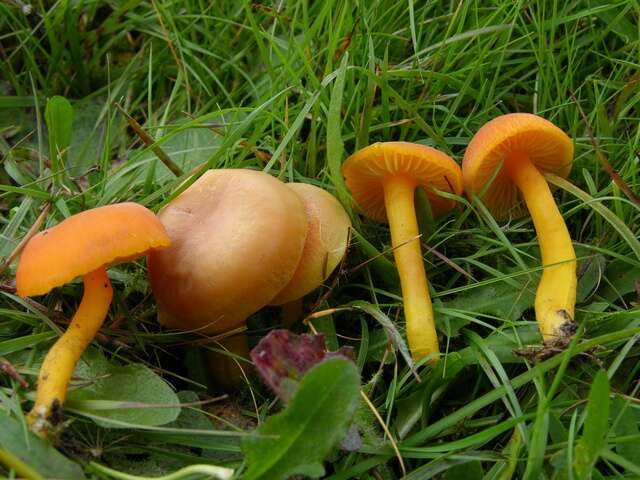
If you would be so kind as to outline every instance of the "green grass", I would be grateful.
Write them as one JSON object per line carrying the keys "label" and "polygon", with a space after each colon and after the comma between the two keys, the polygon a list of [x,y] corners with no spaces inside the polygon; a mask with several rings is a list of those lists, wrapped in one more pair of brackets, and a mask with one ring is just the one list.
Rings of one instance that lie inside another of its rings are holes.
{"label": "green grass", "polygon": [[[51,205],[43,224],[47,227],[80,210],[119,201],[137,201],[156,211],[194,180],[194,168],[262,168],[283,179],[318,184],[335,194],[353,214],[354,241],[339,284],[319,308],[341,307],[357,300],[369,302],[374,308],[341,310],[317,323],[332,343],[355,346],[364,388],[396,439],[410,479],[633,478],[640,476],[639,348],[640,322],[640,209],[615,185],[598,160],[576,102],[583,108],[599,147],[632,191],[640,192],[640,29],[640,4],[636,1],[459,2],[295,0],[270,3],[151,0],[127,2],[38,2],[26,16],[17,0],[0,4],[0,260],[10,255],[47,203]],[[439,253],[425,256],[446,358],[436,370],[421,366],[419,384],[400,355],[386,354],[385,317],[402,322],[398,283],[392,269],[388,229],[356,215],[339,169],[348,154],[375,141],[404,140],[433,145],[460,161],[470,137],[490,118],[515,110],[540,114],[564,129],[575,141],[575,160],[569,183],[550,178],[580,258],[577,316],[581,328],[568,350],[538,363],[513,354],[513,349],[540,343],[531,306],[540,269],[532,221],[527,217],[497,224],[480,204],[458,197],[458,211],[431,224],[422,241]],[[96,425],[94,407],[78,400],[67,409],[72,422],[58,442],[59,450],[96,478],[118,478],[92,461],[119,471],[156,476],[193,464],[213,464],[246,469],[237,437],[278,408],[266,388],[255,381],[217,404],[184,407],[194,418],[155,428],[125,422],[123,430]],[[100,340],[93,345],[115,364],[144,363],[179,390],[197,392],[180,397],[184,402],[211,398],[194,346],[198,336],[161,330],[157,324],[143,261],[110,269],[116,295]],[[10,292],[15,262],[0,277],[0,354],[31,382],[28,390],[0,373],[0,410],[24,426],[24,413],[30,408],[38,362],[82,296],[79,282],[27,303]],[[329,478],[398,478],[402,472],[390,444],[372,415],[358,415],[363,445],[359,452],[336,451],[325,464]],[[74,117],[68,141],[70,111],[46,112],[47,99],[57,95],[70,99]],[[134,118],[156,141],[150,148],[144,145],[116,104]],[[185,172],[177,178],[153,153],[159,147]],[[237,427],[217,423],[214,431],[204,419],[218,417]],[[69,147],[60,153],[50,149],[52,138]],[[256,322],[267,329],[271,315],[262,312]],[[385,253],[362,268],[355,268],[380,252]]]}

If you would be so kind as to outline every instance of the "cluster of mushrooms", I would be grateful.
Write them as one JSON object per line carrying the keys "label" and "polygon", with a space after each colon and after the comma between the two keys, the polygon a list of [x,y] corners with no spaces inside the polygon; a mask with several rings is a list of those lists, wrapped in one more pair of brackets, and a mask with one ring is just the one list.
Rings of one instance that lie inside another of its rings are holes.
{"label": "cluster of mushrooms", "polygon": [[[157,303],[159,322],[168,327],[216,335],[241,329],[249,316],[268,305],[281,305],[300,299],[324,282],[340,262],[346,250],[351,226],[349,217],[336,198],[318,187],[297,183],[284,183],[265,173],[241,169],[209,170],[156,215],[136,203],[122,203],[81,212],[32,237],[23,250],[16,274],[17,291],[20,296],[41,295],[82,275],[85,284],[82,301],[68,328],[49,351],[40,370],[36,400],[29,417],[32,430],[43,436],[60,421],[67,387],[77,361],[99,329],[108,311],[113,292],[105,269],[110,265],[148,256],[149,280]],[[362,213],[377,221],[388,222],[403,297],[407,339],[414,359],[433,364],[439,358],[439,347],[422,252],[414,202],[414,190],[420,185],[426,190],[434,217],[454,208],[456,194],[478,195],[497,220],[512,218],[527,211],[520,205],[523,198],[534,223],[541,251],[543,270],[535,301],[535,314],[546,345],[564,346],[575,331],[576,259],[569,234],[543,174],[569,175],[574,144],[562,130],[539,116],[518,113],[500,116],[483,126],[471,140],[460,168],[452,158],[432,147],[404,142],[375,143],[355,153],[342,165],[345,181]],[[246,350],[246,337],[237,334],[226,343],[232,351]]]}

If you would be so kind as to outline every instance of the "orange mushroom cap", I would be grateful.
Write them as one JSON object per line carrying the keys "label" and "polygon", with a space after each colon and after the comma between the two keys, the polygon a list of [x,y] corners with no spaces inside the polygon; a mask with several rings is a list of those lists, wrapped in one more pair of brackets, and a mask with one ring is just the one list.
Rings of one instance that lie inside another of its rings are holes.
{"label": "orange mushroom cap", "polygon": [[289,183],[285,185],[299,196],[304,206],[308,222],[308,233],[300,262],[289,283],[270,303],[274,305],[280,305],[300,298],[309,293],[320,285],[333,271],[341,261],[345,254],[351,225],[350,218],[338,200],[325,190],[316,186],[302,183]]}
{"label": "orange mushroom cap", "polygon": [[[514,113],[500,116],[488,122],[478,131],[469,144],[465,153],[462,166],[465,188],[467,192],[482,195],[482,200],[494,217],[500,220],[511,216],[516,217],[525,213],[526,209],[520,206],[520,192],[505,170],[501,169],[496,175],[496,171],[505,160],[511,156],[515,159],[519,158],[516,154],[528,156],[531,162],[543,173],[552,173],[565,178],[570,173],[573,154],[573,144],[570,138],[559,128],[544,118],[529,113]],[[496,176],[490,186],[486,186],[495,174]]]}
{"label": "orange mushroom cap", "polygon": [[243,169],[223,169],[208,171],[160,212],[159,216],[166,228],[172,241],[171,248],[153,253],[149,259],[149,275],[153,292],[158,303],[159,321],[166,326],[187,330],[196,329],[206,333],[221,333],[243,325],[247,317],[269,303],[289,282],[300,261],[307,233],[307,219],[301,199],[281,181],[263,172]]}
{"label": "orange mushroom cap", "polygon": [[390,175],[402,175],[415,180],[417,186],[423,186],[428,196],[434,216],[442,215],[454,207],[454,202],[436,194],[433,188],[446,192],[462,194],[463,185],[458,166],[451,157],[435,149],[424,145],[406,142],[376,143],[358,151],[346,160],[342,168],[346,183],[355,201],[365,214],[375,220],[382,222],[386,221],[383,184]]}
{"label": "orange mushroom cap", "polygon": [[73,215],[52,228],[40,232],[30,239],[22,253],[16,274],[17,293],[21,296],[32,296],[45,294],[55,287],[68,283],[75,278],[107,265],[135,259],[147,254],[150,250],[169,246],[170,240],[164,228],[154,213],[137,203],[120,203],[92,209]]}

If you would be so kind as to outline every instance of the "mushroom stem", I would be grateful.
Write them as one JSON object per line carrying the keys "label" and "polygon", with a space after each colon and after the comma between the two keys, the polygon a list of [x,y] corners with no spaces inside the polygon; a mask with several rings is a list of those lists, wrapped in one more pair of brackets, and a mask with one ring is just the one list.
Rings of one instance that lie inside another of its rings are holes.
{"label": "mushroom stem", "polygon": [[67,388],[77,362],[100,328],[107,314],[112,298],[112,288],[105,269],[102,267],[83,276],[84,286],[84,292],[82,300],[66,331],[58,340],[48,352],[41,367],[38,382],[36,399],[35,404],[28,418],[32,430],[41,437],[45,437],[49,429],[60,423],[62,419],[62,406],[66,397]]}
{"label": "mushroom stem", "polygon": [[573,321],[576,296],[577,279],[576,274],[576,258],[571,239],[563,218],[558,209],[546,180],[526,154],[513,154],[505,163],[506,170],[521,191],[535,226],[540,247],[543,266],[542,276],[536,293],[535,306],[536,317],[542,334],[546,344],[554,346],[565,346],[577,327]]}
{"label": "mushroom stem", "polygon": [[289,301],[281,306],[281,317],[282,327],[291,330],[294,325],[302,318],[303,312],[303,297],[297,299]]}
{"label": "mushroom stem", "polygon": [[[212,378],[214,386],[221,388],[226,391],[237,389],[244,383],[251,370],[251,364],[247,361],[250,357],[249,340],[247,333],[243,332],[220,340],[217,342],[221,348],[227,351],[227,353],[212,351],[208,352],[207,361],[209,365],[209,373]],[[247,362],[243,362],[235,356],[245,358]]]}
{"label": "mushroom stem", "polygon": [[384,194],[386,211],[389,224],[397,269],[399,274],[404,305],[407,337],[410,349],[415,360],[420,360],[430,355],[433,362],[438,359],[439,350],[432,305],[429,292],[423,257],[421,252],[419,234],[414,202],[415,180],[402,176],[396,175],[388,178],[384,184]]}

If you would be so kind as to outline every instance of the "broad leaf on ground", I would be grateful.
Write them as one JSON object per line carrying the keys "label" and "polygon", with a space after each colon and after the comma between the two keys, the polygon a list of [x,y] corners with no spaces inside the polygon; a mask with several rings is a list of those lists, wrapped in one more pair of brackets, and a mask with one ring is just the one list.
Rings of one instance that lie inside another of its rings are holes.
{"label": "broad leaf on ground", "polygon": [[286,409],[278,414],[270,417],[257,429],[255,435],[246,438],[242,444],[249,467],[243,478],[247,480],[281,480],[295,474],[317,477],[324,473],[322,462],[336,444],[343,439],[354,415],[359,401],[360,378],[356,367],[352,361],[337,356],[324,361],[307,372]]}
{"label": "broad leaf on ground", "polygon": [[60,453],[48,442],[39,438],[27,430],[16,420],[0,409],[0,448],[9,452],[45,478],[63,478],[69,480],[84,479],[85,477],[80,466],[68,459]]}
{"label": "broad leaf on ground", "polygon": [[84,355],[73,376],[83,379],[89,385],[70,392],[68,396],[67,407],[81,413],[91,416],[99,425],[112,428],[125,428],[133,425],[158,426],[174,421],[180,413],[179,400],[172,388],[160,377],[144,365],[134,363],[124,366],[113,364],[95,349],[89,349]]}
{"label": "broad leaf on ground", "polygon": [[[632,401],[617,397],[612,400],[612,414],[613,428],[617,438],[637,438],[640,434],[640,414],[634,406]],[[640,458],[640,443],[636,441],[616,441],[616,450],[617,454],[632,462],[638,462]]]}
{"label": "broad leaf on ground", "polygon": [[62,178],[65,167],[64,161],[66,153],[71,141],[74,113],[73,108],[68,100],[61,96],[53,96],[47,102],[45,110],[45,119],[49,134],[50,160],[54,176],[57,178]]}
{"label": "broad leaf on ground", "polygon": [[439,315],[437,315],[438,327],[448,335],[454,337],[458,335],[460,330],[470,322],[472,318],[482,315],[489,315],[512,321],[520,319],[525,310],[533,307],[539,275],[523,275],[510,280],[517,280],[517,286],[504,282],[498,282],[471,288],[449,301],[444,301],[440,304],[434,302],[435,308]]}

